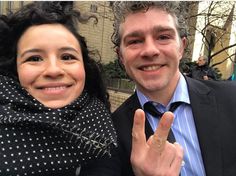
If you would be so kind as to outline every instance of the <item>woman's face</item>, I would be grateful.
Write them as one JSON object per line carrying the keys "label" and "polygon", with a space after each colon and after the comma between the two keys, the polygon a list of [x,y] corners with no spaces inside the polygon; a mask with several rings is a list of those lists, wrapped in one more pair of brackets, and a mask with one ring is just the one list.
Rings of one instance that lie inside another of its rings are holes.
{"label": "woman's face", "polygon": [[85,82],[85,72],[81,48],[79,43],[72,33],[62,25],[58,24],[44,24],[42,25],[32,26],[25,31],[19,40],[17,47],[17,70],[20,83],[32,96],[47,107],[52,108],[60,108],[70,103],[80,96],[84,88]]}

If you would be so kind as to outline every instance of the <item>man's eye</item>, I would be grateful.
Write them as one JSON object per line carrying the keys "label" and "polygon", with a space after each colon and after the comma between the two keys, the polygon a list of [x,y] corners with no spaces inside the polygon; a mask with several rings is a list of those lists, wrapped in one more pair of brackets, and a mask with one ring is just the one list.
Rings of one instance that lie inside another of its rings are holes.
{"label": "man's eye", "polygon": [[130,40],[129,42],[128,40],[128,45],[137,44],[143,42],[140,40]]}
{"label": "man's eye", "polygon": [[31,56],[24,61],[28,62],[38,62],[44,60],[39,56]]}
{"label": "man's eye", "polygon": [[160,35],[158,39],[161,40],[167,40],[171,38],[167,35],[161,35],[161,37]]}
{"label": "man's eye", "polygon": [[62,56],[62,60],[75,60],[76,58],[76,57],[70,54],[66,54]]}

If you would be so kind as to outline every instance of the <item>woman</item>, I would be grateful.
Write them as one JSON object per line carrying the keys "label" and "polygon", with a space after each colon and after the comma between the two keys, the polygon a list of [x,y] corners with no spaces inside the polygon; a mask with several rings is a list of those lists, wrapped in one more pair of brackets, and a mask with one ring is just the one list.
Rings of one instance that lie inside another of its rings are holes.
{"label": "woman", "polygon": [[111,156],[115,150],[116,142],[116,135],[110,117],[108,97],[105,88],[102,82],[99,69],[96,62],[90,58],[89,53],[84,38],[77,33],[76,22],[85,20],[78,11],[72,9],[71,3],[67,2],[34,2],[25,6],[15,13],[0,17],[0,71],[1,69],[0,81],[0,174],[5,176],[10,175],[62,175],[66,176],[75,175],[115,175],[119,173],[115,161],[115,156]]}

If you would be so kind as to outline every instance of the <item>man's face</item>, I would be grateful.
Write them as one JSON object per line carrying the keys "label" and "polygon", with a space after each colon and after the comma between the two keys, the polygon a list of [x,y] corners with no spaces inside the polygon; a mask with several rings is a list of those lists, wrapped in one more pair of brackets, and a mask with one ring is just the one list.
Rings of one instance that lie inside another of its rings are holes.
{"label": "man's face", "polygon": [[130,14],[126,17],[124,23],[121,24],[120,29],[121,42],[119,52],[121,60],[125,67],[127,73],[135,82],[138,89],[148,96],[150,96],[156,92],[160,91],[169,92],[174,90],[179,78],[179,62],[182,56],[185,44],[185,39],[180,39],[176,28],[174,18],[169,14],[159,9],[151,8],[146,12],[141,12]]}
{"label": "man's face", "polygon": [[206,60],[205,62],[204,58],[200,57],[198,60],[197,64],[200,66],[202,66],[206,64]]}

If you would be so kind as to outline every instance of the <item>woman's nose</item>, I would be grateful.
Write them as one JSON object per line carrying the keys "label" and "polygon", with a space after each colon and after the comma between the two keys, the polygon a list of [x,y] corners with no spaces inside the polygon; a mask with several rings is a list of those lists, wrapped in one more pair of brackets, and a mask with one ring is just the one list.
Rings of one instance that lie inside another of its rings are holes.
{"label": "woman's nose", "polygon": [[147,58],[151,58],[155,56],[158,56],[160,52],[155,40],[153,38],[149,38],[145,40],[142,51],[141,52],[141,56]]}
{"label": "woman's nose", "polygon": [[57,76],[63,75],[64,71],[63,70],[62,64],[56,59],[49,59],[45,65],[44,75],[48,77],[59,77]]}

